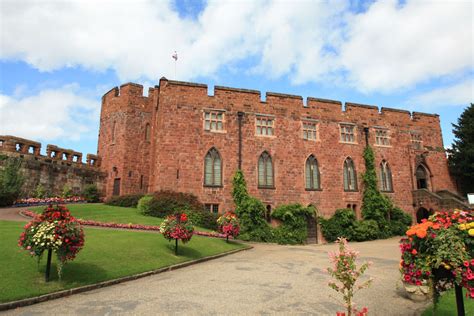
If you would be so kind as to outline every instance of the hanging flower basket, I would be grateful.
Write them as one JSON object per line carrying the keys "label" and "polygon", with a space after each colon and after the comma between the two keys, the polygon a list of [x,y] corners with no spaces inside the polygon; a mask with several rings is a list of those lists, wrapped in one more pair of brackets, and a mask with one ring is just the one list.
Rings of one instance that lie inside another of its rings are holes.
{"label": "hanging flower basket", "polygon": [[178,241],[180,240],[184,243],[189,242],[193,235],[194,229],[192,224],[185,213],[178,213],[178,214],[167,216],[165,220],[161,223],[160,227],[160,231],[166,239],[170,240],[175,240],[175,254],[178,255]]}
{"label": "hanging flower basket", "polygon": [[30,222],[24,226],[25,231],[21,234],[18,245],[29,252],[30,255],[36,257],[40,261],[45,251],[49,252],[46,271],[46,282],[49,278],[52,252],[56,253],[58,260],[57,266],[59,279],[61,279],[63,265],[68,261],[72,261],[84,245],[84,233],[82,227],[64,206],[58,206],[54,207],[51,205],[46,208],[42,214],[37,216]]}
{"label": "hanging flower basket", "polygon": [[219,231],[226,236],[226,240],[228,241],[229,237],[230,237],[234,238],[238,236],[240,230],[240,226],[237,215],[233,212],[228,212],[218,218],[217,221],[219,227]]}
{"label": "hanging flower basket", "polygon": [[448,212],[437,212],[421,223],[413,226],[406,232],[406,236],[400,240],[400,248],[402,253],[400,265],[400,270],[405,287],[410,298],[420,301],[422,296],[429,298],[433,294],[435,299],[442,292],[455,286],[466,288],[466,297],[474,299],[474,211],[464,211],[457,210]]}

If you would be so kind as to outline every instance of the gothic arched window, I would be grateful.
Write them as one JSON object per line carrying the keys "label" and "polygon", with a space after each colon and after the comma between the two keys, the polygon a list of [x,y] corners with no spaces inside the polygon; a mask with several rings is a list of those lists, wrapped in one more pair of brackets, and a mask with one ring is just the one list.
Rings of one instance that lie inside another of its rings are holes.
{"label": "gothic arched window", "polygon": [[258,187],[265,188],[273,188],[274,186],[273,166],[271,157],[265,150],[260,156],[258,162]]}
{"label": "gothic arched window", "polygon": [[384,161],[381,162],[380,167],[380,179],[379,177],[380,185],[380,190],[383,191],[388,192],[392,192],[393,190],[392,179],[392,175],[388,162]]}
{"label": "gothic arched window", "polygon": [[320,189],[320,175],[318,165],[318,163],[316,159],[313,155],[311,155],[307,158],[305,166],[305,187],[310,190],[313,189]]}
{"label": "gothic arched window", "polygon": [[208,152],[205,157],[204,170],[204,186],[222,186],[222,163],[221,158],[219,152],[215,148],[211,148]]}
{"label": "gothic arched window", "polygon": [[347,158],[344,162],[343,174],[344,186],[344,190],[347,191],[357,191],[357,180],[355,168],[353,160],[351,158]]}

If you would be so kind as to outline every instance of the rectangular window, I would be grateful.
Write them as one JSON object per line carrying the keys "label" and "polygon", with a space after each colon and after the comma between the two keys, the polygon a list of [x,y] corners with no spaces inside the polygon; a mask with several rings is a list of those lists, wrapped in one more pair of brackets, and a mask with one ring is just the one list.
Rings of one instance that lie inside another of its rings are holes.
{"label": "rectangular window", "polygon": [[205,111],[204,114],[204,129],[207,131],[223,131],[224,129],[224,113],[221,111]]}
{"label": "rectangular window", "polygon": [[342,142],[351,143],[355,143],[355,125],[345,124],[340,124],[340,141]]}
{"label": "rectangular window", "polygon": [[219,208],[219,204],[205,204],[205,207],[207,211],[215,214],[218,214]]}
{"label": "rectangular window", "polygon": [[414,149],[421,150],[423,148],[422,143],[422,138],[420,134],[418,133],[411,133],[411,139],[412,145]]}
{"label": "rectangular window", "polygon": [[274,134],[274,118],[272,117],[258,116],[256,118],[256,133],[257,135],[266,136],[273,136]]}
{"label": "rectangular window", "polygon": [[375,131],[376,145],[383,146],[390,146],[390,140],[387,129],[375,129]]}
{"label": "rectangular window", "polygon": [[303,126],[303,139],[308,140],[316,140],[317,134],[317,123],[315,122],[308,122],[304,121],[302,122]]}

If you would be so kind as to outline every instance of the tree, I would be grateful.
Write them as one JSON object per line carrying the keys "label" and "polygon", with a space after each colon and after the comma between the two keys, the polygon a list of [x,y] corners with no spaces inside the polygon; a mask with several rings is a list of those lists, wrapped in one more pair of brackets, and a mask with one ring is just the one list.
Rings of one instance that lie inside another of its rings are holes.
{"label": "tree", "polygon": [[7,158],[5,165],[3,170],[0,170],[0,206],[8,206],[13,204],[13,202],[19,198],[24,181],[24,178],[20,171],[21,165],[21,160],[17,158]]}
{"label": "tree", "polygon": [[458,182],[460,189],[463,193],[474,193],[474,105],[472,102],[469,107],[465,109],[459,118],[457,124],[453,124],[453,133],[455,137],[452,148],[448,150],[449,156],[448,160],[451,173],[454,175]]}

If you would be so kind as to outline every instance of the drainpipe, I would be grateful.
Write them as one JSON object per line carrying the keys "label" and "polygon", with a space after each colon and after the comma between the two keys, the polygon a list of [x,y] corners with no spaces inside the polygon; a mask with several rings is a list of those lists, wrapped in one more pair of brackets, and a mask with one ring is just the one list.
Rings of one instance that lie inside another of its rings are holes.
{"label": "drainpipe", "polygon": [[239,140],[238,159],[238,169],[241,170],[242,168],[242,128],[244,112],[240,112],[240,111],[236,114],[238,114],[238,122],[239,134],[238,138]]}

